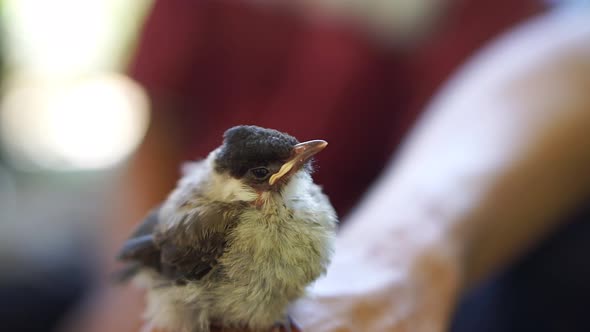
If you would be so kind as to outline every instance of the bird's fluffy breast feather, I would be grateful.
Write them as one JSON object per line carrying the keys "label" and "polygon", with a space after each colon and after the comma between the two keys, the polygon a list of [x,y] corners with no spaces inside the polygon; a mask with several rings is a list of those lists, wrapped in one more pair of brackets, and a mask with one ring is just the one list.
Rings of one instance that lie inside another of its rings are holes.
{"label": "bird's fluffy breast feather", "polygon": [[[324,273],[332,253],[332,238],[337,220],[334,211],[319,187],[313,183],[310,175],[305,172],[298,172],[280,193],[265,193],[265,204],[258,208],[253,206],[244,210],[235,226],[227,236],[228,245],[216,268],[203,279],[181,286],[155,287],[159,277],[152,272],[144,273],[143,281],[147,281],[148,295],[148,306],[146,315],[155,325],[179,331],[207,331],[212,320],[229,327],[246,325],[254,331],[268,329],[272,324],[284,319],[288,305],[303,294],[307,285]],[[219,174],[213,175],[211,163],[214,156],[210,155],[205,161],[191,165],[179,185],[162,208],[160,218],[161,227],[170,229],[189,219],[175,217],[180,203],[194,196],[194,191],[198,188],[202,207],[207,205],[206,200],[211,202],[254,201],[259,194],[244,186],[238,180],[225,178]]]}

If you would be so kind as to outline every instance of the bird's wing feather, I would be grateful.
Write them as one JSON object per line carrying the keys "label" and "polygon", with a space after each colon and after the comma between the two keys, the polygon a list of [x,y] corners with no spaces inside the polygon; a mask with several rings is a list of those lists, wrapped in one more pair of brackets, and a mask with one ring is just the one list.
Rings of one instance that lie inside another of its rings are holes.
{"label": "bird's wing feather", "polygon": [[131,263],[116,274],[115,279],[121,281],[125,281],[134,275],[143,267],[150,267],[158,270],[160,267],[160,251],[154,239],[154,234],[158,221],[159,207],[153,209],[139,226],[135,230],[130,237],[126,240],[118,254],[117,258],[122,261]]}
{"label": "bird's wing feather", "polygon": [[197,246],[185,246],[170,241],[163,244],[161,250],[161,273],[168,278],[179,281],[186,280],[199,280],[213,269],[222,255],[226,245],[225,239],[225,235],[220,233],[214,233],[201,240]]}
{"label": "bird's wing feather", "polygon": [[[227,232],[231,229],[231,219],[216,217],[209,220],[202,220],[195,214],[191,214],[191,220],[186,223],[192,227],[184,229],[169,229],[163,233],[154,228],[152,234],[140,235],[144,232],[136,233],[140,236],[132,237],[126,241],[119,255],[119,259],[131,263],[128,270],[122,274],[128,277],[133,275],[142,268],[150,268],[156,271],[164,278],[179,283],[200,279],[209,273],[217,264],[226,247]],[[224,223],[224,227],[205,227],[203,225],[211,222]],[[191,233],[195,234],[188,239],[186,235]]]}
{"label": "bird's wing feather", "polygon": [[219,258],[225,250],[227,234],[235,224],[242,203],[226,203],[207,200],[201,191],[205,189],[200,185],[209,173],[208,164],[203,162],[195,162],[185,169],[185,173],[174,192],[170,195],[166,202],[151,212],[145,220],[125,243],[118,257],[140,268],[145,267],[154,269],[164,278],[175,281],[200,279],[215,267]]}
{"label": "bird's wing feather", "polygon": [[179,280],[198,280],[214,269],[225,250],[227,235],[236,224],[239,214],[243,207],[242,203],[225,203],[213,201],[209,201],[198,204],[187,211],[182,209],[175,209],[173,220],[183,220],[155,236],[161,251],[160,261],[161,269],[160,273],[170,279]]}
{"label": "bird's wing feather", "polygon": [[155,229],[159,219],[160,206],[156,206],[158,207],[153,208],[145,218],[141,224],[136,228],[130,237],[130,239],[133,238],[152,234]]}
{"label": "bird's wing feather", "polygon": [[149,234],[147,235],[139,236],[128,239],[124,244],[119,254],[118,258],[122,260],[140,260],[143,256],[151,254],[159,250],[158,249],[155,244],[153,235]]}
{"label": "bird's wing feather", "polygon": [[[193,237],[193,244],[179,237],[177,232],[182,232],[185,236],[191,229],[185,230],[172,229],[162,233],[157,232],[157,210],[154,210],[123,245],[118,255],[118,259],[132,263],[133,271],[125,271],[125,274],[133,274],[142,267],[154,269],[167,279],[178,280],[193,280],[201,278],[213,269],[225,248],[225,232],[212,232]],[[192,226],[192,231],[197,228],[204,222],[193,214],[187,224]]]}

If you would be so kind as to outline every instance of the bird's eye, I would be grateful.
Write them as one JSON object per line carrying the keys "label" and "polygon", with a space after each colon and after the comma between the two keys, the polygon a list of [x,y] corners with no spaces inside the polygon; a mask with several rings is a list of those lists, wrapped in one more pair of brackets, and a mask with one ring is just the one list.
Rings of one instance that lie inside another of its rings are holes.
{"label": "bird's eye", "polygon": [[267,178],[270,173],[268,169],[264,167],[257,167],[259,168],[254,168],[250,170],[251,174],[257,179],[262,180],[266,178]]}

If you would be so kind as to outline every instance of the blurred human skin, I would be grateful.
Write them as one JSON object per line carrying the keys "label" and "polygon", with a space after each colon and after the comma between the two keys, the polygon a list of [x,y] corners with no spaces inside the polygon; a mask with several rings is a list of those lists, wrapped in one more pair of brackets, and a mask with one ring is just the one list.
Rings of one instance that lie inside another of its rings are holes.
{"label": "blurred human skin", "polygon": [[[590,25],[585,14],[551,13],[521,26],[495,41],[464,66],[440,91],[408,138],[400,155],[390,163],[376,184],[348,218],[337,242],[336,257],[326,276],[313,287],[309,296],[296,304],[292,313],[306,331],[322,332],[341,331],[445,331],[458,297],[465,289],[513,261],[555,228],[566,213],[590,194],[590,160],[590,95],[586,92],[590,83]],[[145,141],[122,181],[122,189],[127,197],[137,198],[126,203],[116,221],[127,221],[110,225],[115,232],[105,248],[105,262],[109,260],[116,245],[132,230],[131,220],[138,220],[173,186],[180,157],[164,143],[166,139],[163,128],[170,120],[160,119],[153,122]],[[84,331],[137,331],[140,325],[141,291],[109,287],[105,284],[90,311],[94,320],[83,320]]]}
{"label": "blurred human skin", "polygon": [[458,296],[463,290],[507,265],[553,230],[566,214],[590,195],[590,159],[588,131],[590,127],[590,98],[585,89],[590,83],[590,26],[583,16],[555,14],[530,22],[500,39],[470,62],[442,90],[410,136],[404,150],[348,220],[340,235],[337,257],[327,277],[317,285],[311,297],[300,302],[295,311],[307,331],[445,331]]}

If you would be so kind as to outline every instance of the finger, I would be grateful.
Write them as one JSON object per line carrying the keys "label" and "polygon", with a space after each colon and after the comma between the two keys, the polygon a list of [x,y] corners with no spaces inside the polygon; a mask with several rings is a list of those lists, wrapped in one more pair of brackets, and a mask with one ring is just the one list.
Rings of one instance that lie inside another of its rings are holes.
{"label": "finger", "polygon": [[149,326],[144,326],[144,328],[140,331],[143,332],[171,332],[164,329],[158,328],[153,327],[148,325]]}
{"label": "finger", "polygon": [[249,330],[245,329],[226,328],[216,325],[210,327],[210,332],[249,332]]}
{"label": "finger", "polygon": [[291,328],[291,332],[302,332],[301,328],[299,326],[294,320],[293,318],[289,316],[289,323]]}
{"label": "finger", "polygon": [[291,325],[291,332],[302,332],[301,328],[296,324],[292,322]]}

